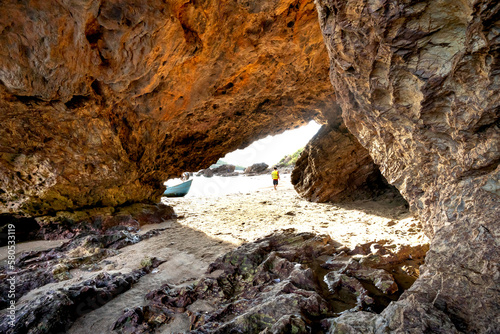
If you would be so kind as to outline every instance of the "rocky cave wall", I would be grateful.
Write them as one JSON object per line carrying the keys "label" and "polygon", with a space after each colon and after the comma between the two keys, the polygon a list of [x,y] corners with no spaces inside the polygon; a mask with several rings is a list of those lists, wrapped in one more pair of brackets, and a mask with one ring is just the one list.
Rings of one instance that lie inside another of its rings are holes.
{"label": "rocky cave wall", "polygon": [[328,202],[339,203],[360,200],[373,199],[379,196],[392,196],[394,200],[406,205],[406,202],[397,189],[387,183],[386,179],[382,176],[379,169],[369,154],[368,150],[361,145],[355,136],[350,133],[346,127],[342,118],[342,111],[338,105],[336,108],[322,113],[323,117],[328,120],[306,146],[303,152],[297,161],[291,177],[291,181],[296,191],[303,197],[315,202]]}
{"label": "rocky cave wall", "polygon": [[316,0],[320,22],[330,58],[331,79],[348,128],[368,150],[389,182],[397,187],[420,217],[428,235],[434,237],[419,279],[397,302],[392,304],[379,316],[367,313],[341,316],[331,328],[334,333],[383,332],[436,332],[497,333],[500,329],[499,307],[500,264],[500,180],[500,3],[492,0],[475,1],[435,0],[430,1]]}
{"label": "rocky cave wall", "polygon": [[317,14],[313,1],[289,0],[256,2],[232,1],[144,1],[114,0],[44,1],[3,1],[0,10],[0,119],[2,126],[0,130],[0,212],[38,215],[62,210],[93,206],[112,206],[135,202],[158,202],[164,180],[186,170],[197,170],[214,162],[226,153],[249,144],[256,139],[304,124],[311,119],[322,121],[320,112],[334,108],[334,94],[328,79],[328,58],[317,20]]}
{"label": "rocky cave wall", "polygon": [[[493,333],[500,328],[498,287],[500,283],[499,224],[500,169],[499,88],[500,4],[493,0],[471,1],[433,0],[316,0],[316,9],[311,0],[241,1],[93,1],[3,1],[0,10],[0,153],[0,211],[33,215],[88,206],[112,206],[131,202],[158,201],[162,182],[170,176],[207,166],[221,156],[266,135],[280,132],[315,118],[328,123],[304,156],[304,168],[330,169],[334,166],[375,166],[337,119],[340,105],[345,124],[377,164],[388,181],[400,190],[433,238],[420,278],[401,298],[378,315],[369,313],[345,314],[336,319],[331,331],[346,332],[446,332]],[[325,156],[330,144],[351,142],[356,158]],[[328,78],[328,54],[330,58],[332,88]],[[331,192],[325,198],[339,195]]]}

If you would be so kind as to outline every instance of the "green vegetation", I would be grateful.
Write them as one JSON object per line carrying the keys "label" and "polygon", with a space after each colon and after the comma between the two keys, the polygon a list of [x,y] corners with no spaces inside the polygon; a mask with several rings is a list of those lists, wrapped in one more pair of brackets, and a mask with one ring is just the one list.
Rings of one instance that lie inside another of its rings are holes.
{"label": "green vegetation", "polygon": [[153,260],[151,257],[147,256],[145,256],[141,261],[140,265],[141,265],[142,268],[146,268],[152,266]]}
{"label": "green vegetation", "polygon": [[286,167],[293,166],[297,163],[296,162],[300,156],[304,149],[305,148],[301,148],[294,153],[290,155],[287,155],[281,159],[277,166],[282,167]]}
{"label": "green vegetation", "polygon": [[[222,165],[227,165],[228,163],[220,159],[219,159],[216,163],[210,166],[210,168],[214,168],[218,167]],[[246,167],[242,166],[235,165],[235,170],[245,170]]]}

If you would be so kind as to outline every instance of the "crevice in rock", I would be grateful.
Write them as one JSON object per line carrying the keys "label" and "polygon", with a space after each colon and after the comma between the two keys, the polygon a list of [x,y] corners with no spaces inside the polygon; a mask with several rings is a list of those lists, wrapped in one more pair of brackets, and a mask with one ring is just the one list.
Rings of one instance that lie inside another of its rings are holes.
{"label": "crevice in rock", "polygon": [[85,29],[85,36],[91,47],[92,48],[97,48],[98,46],[98,41],[103,39],[103,34],[104,28],[99,24],[95,18],[93,18],[87,22]]}
{"label": "crevice in rock", "polygon": [[487,166],[483,166],[479,168],[471,169],[465,172],[460,174],[457,178],[458,183],[459,182],[465,179],[469,178],[473,178],[480,177],[487,174],[490,174],[495,171],[500,163],[500,158],[490,162]]}
{"label": "crevice in rock", "polygon": [[27,96],[15,95],[16,99],[28,106],[38,105],[39,104],[44,104],[44,106],[47,102],[44,100],[38,97],[34,96]]}
{"label": "crevice in rock", "polygon": [[0,247],[7,245],[8,237],[9,233],[8,232],[9,229],[15,232],[15,241],[20,242],[35,239],[38,231],[41,228],[34,218],[26,217],[20,217],[15,215],[5,214],[0,214]]}
{"label": "crevice in rock", "polygon": [[486,114],[482,116],[482,118],[478,121],[477,128],[475,131],[477,133],[484,133],[489,129],[493,127],[497,127],[500,128],[500,107],[497,107],[495,111],[491,113],[491,115]]}
{"label": "crevice in rock", "polygon": [[[418,276],[418,267],[422,262],[428,247],[409,247],[396,253],[376,243],[365,244],[351,250],[337,244],[328,237],[307,233],[286,232],[279,235],[275,235],[244,245],[220,258],[210,265],[207,275],[188,287],[175,287],[167,284],[149,293],[145,298],[150,301],[147,305],[128,309],[115,323],[114,330],[119,333],[147,333],[158,329],[167,330],[170,323],[179,315],[188,315],[190,333],[217,333],[244,332],[285,333],[284,329],[299,326],[301,332],[327,333],[324,320],[337,316],[346,311],[362,310],[379,313],[393,300],[397,300],[399,296]],[[211,305],[209,309],[198,306]]]}
{"label": "crevice in rock", "polygon": [[65,104],[68,109],[75,109],[84,107],[88,102],[92,102],[93,100],[90,96],[75,95],[67,102]]}
{"label": "crevice in rock", "polygon": [[91,86],[95,94],[102,97],[104,95],[103,92],[102,85],[100,81],[96,79],[97,80],[92,81]]}
{"label": "crevice in rock", "polygon": [[101,273],[93,278],[67,288],[60,289],[53,291],[49,291],[44,295],[31,302],[20,307],[16,312],[15,321],[11,323],[11,319],[5,314],[0,317],[0,331],[7,334],[24,333],[29,333],[35,331],[40,334],[45,333],[62,333],[66,332],[77,318],[82,316],[89,312],[102,306],[127,290],[143,276],[147,274],[161,263],[159,260],[153,259],[151,264],[144,268],[136,270],[129,274],[115,274]]}

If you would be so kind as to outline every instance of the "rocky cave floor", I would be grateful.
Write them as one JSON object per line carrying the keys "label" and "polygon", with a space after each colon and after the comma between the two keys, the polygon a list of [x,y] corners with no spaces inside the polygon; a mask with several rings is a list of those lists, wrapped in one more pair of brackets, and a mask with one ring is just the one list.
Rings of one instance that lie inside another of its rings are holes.
{"label": "rocky cave floor", "polygon": [[[52,240],[26,242],[18,245],[14,272],[7,270],[5,258],[1,259],[1,297],[0,332],[5,333],[236,333],[327,333],[332,319],[341,313],[362,310],[379,313],[392,301],[397,299],[417,278],[430,242],[422,233],[419,221],[411,216],[404,204],[390,197],[341,205],[311,203],[299,197],[288,182],[283,182],[278,192],[269,187],[254,192],[202,198],[164,199],[164,204],[174,207],[175,215],[167,206],[134,206],[118,209],[90,210],[84,213],[69,213],[39,220],[43,225],[41,235]],[[8,279],[16,278],[16,325],[10,326],[8,314]]]}

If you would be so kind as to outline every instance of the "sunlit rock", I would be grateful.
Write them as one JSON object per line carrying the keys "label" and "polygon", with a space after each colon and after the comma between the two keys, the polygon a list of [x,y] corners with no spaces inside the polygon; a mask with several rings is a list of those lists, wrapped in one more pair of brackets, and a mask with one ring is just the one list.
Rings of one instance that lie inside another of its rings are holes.
{"label": "sunlit rock", "polygon": [[51,1],[3,2],[0,11],[0,110],[0,147],[0,211],[36,215],[89,206],[113,206],[134,202],[159,202],[163,182],[187,170],[193,171],[208,167],[220,157],[257,139],[305,124],[333,106],[333,91],[328,79],[328,60],[313,1],[286,0],[260,3],[225,1],[186,2],[182,1],[74,1],[70,3]]}

